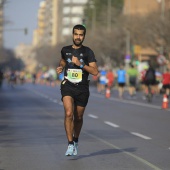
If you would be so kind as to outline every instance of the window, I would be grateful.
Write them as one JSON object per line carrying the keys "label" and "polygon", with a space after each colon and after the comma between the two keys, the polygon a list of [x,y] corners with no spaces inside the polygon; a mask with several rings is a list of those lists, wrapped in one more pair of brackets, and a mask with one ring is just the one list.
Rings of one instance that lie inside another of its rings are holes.
{"label": "window", "polygon": [[71,19],[71,23],[74,24],[80,24],[81,22],[81,18],[79,17],[74,17]]}
{"label": "window", "polygon": [[88,0],[72,0],[73,3],[79,3],[83,4],[87,3]]}
{"label": "window", "polygon": [[69,14],[71,10],[71,8],[69,7],[64,7],[63,10],[63,14]]}
{"label": "window", "polygon": [[62,21],[63,25],[69,25],[70,23],[70,18],[68,17],[64,17]]}
{"label": "window", "polygon": [[78,6],[76,7],[72,7],[71,12],[73,14],[83,14],[84,10],[83,12],[83,7],[82,6]]}
{"label": "window", "polygon": [[63,28],[62,33],[62,35],[70,35],[71,33],[70,28]]}
{"label": "window", "polygon": [[63,3],[70,3],[70,0],[63,0]]}

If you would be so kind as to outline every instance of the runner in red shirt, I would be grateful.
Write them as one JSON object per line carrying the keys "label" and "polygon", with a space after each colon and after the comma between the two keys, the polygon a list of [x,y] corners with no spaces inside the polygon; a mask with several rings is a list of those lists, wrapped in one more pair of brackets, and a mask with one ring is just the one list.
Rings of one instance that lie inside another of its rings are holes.
{"label": "runner in red shirt", "polygon": [[109,69],[106,75],[108,81],[107,82],[107,86],[111,89],[113,85],[114,81],[114,75],[111,69]]}
{"label": "runner in red shirt", "polygon": [[170,70],[167,68],[165,72],[164,74],[163,72],[162,79],[163,89],[165,89],[165,93],[167,96],[168,97],[169,97],[170,91]]}

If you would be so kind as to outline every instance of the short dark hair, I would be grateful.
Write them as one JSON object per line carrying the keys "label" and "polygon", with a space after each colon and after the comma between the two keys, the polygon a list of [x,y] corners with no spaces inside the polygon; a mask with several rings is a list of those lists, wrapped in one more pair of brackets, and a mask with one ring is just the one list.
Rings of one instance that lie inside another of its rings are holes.
{"label": "short dark hair", "polygon": [[75,25],[73,28],[72,32],[74,35],[74,29],[83,30],[84,30],[84,37],[86,34],[86,30],[85,26],[78,24],[79,25]]}

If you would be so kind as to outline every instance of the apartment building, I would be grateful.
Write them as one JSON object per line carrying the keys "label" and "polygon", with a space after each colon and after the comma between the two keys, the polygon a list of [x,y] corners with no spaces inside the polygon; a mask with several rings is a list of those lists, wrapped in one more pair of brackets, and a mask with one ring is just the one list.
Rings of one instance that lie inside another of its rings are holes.
{"label": "apartment building", "polygon": [[38,29],[34,30],[33,37],[33,45],[35,46],[44,45],[42,44],[50,45],[54,46],[61,42],[65,41],[67,37],[71,35],[72,29],[72,27],[76,24],[82,24],[82,21],[84,17],[84,7],[88,0],[45,0],[40,3],[40,7],[38,13],[38,19],[37,28]]}
{"label": "apartment building", "polygon": [[61,4],[61,8],[60,15],[61,15],[60,26],[61,30],[60,28],[61,37],[60,35],[60,41],[64,41],[67,36],[71,35],[72,29],[73,26],[77,24],[82,24],[82,23],[84,16],[84,7],[88,0],[63,0]]}

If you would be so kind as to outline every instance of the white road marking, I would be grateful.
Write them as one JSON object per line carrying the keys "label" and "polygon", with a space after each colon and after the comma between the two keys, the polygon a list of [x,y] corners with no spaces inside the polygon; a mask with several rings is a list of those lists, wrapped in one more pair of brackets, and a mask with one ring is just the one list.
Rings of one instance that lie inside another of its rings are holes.
{"label": "white road marking", "polygon": [[89,117],[96,119],[99,117],[92,114],[88,114]]}
{"label": "white road marking", "polygon": [[57,104],[62,105],[63,105],[63,101],[62,103],[61,101]]}
{"label": "white road marking", "polygon": [[141,134],[140,133],[132,132],[130,133],[141,138],[148,140],[153,139],[149,137]]}
{"label": "white road marking", "polygon": [[57,99],[54,99],[53,101],[54,103],[58,103]]}
{"label": "white road marking", "polygon": [[[127,99],[122,100],[117,98],[112,97],[108,99],[114,101],[115,101],[123,103],[136,105],[146,107],[152,108],[160,110],[162,109],[161,106],[148,104],[147,103],[143,103],[139,101],[135,101],[125,100]],[[104,98],[106,97],[99,94],[90,93],[92,94],[90,95],[96,97],[100,98]],[[170,111],[170,109],[166,109],[166,111]]]}
{"label": "white road marking", "polygon": [[104,123],[110,126],[117,128],[120,126],[108,121],[104,121]]}
{"label": "white road marking", "polygon": [[144,159],[132,153],[128,152],[125,150],[113,144],[108,142],[105,140],[103,140],[103,139],[96,136],[85,131],[82,132],[84,133],[89,136],[90,136],[95,139],[107,145],[107,146],[111,146],[109,147],[117,149],[119,150],[125,154],[132,157],[133,158],[137,160],[151,168],[155,170],[161,170],[160,168]]}

